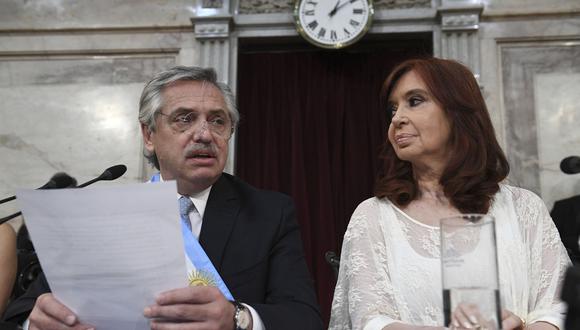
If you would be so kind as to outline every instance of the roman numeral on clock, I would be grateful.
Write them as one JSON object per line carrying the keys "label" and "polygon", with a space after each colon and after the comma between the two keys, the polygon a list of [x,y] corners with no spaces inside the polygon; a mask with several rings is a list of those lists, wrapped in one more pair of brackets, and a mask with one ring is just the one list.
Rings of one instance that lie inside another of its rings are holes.
{"label": "roman numeral on clock", "polygon": [[335,41],[337,39],[337,35],[335,30],[331,30],[331,37],[330,35],[331,40]]}
{"label": "roman numeral on clock", "polygon": [[356,8],[354,9],[353,10],[353,14],[363,14],[363,9]]}
{"label": "roman numeral on clock", "polygon": [[304,15],[313,16],[314,14],[314,10],[306,10],[304,13]]}
{"label": "roman numeral on clock", "polygon": [[308,27],[312,30],[313,30],[318,26],[318,22],[315,20],[311,22],[308,25]]}
{"label": "roman numeral on clock", "polygon": [[351,19],[349,23],[350,23],[350,25],[356,28],[356,27],[360,25],[361,24],[357,21]]}
{"label": "roman numeral on clock", "polygon": [[325,28],[321,28],[319,31],[318,36],[319,38],[323,38],[325,36],[326,30]]}

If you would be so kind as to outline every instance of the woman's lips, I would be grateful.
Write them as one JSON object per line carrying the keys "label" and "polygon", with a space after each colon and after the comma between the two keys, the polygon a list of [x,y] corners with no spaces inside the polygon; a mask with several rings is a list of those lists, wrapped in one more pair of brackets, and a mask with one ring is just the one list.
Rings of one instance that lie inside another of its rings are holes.
{"label": "woman's lips", "polygon": [[395,142],[398,146],[402,147],[407,145],[410,144],[411,140],[416,137],[416,135],[410,134],[397,134],[395,137]]}

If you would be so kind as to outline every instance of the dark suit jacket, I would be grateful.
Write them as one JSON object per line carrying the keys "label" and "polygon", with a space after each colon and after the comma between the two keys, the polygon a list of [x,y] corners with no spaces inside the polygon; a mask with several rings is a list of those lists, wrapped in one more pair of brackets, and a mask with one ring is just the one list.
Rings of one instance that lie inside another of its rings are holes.
{"label": "dark suit jacket", "polygon": [[[322,329],[322,322],[313,287],[311,277],[306,266],[298,225],[295,218],[295,211],[292,201],[288,196],[278,193],[259,190],[228,174],[223,174],[219,180],[213,185],[207,203],[200,235],[201,244],[228,287],[235,299],[252,306],[258,313],[267,329]],[[44,275],[32,287],[23,297],[11,303],[4,316],[7,321],[19,321],[25,319],[33,307],[36,297],[49,290]]]}
{"label": "dark suit jacket", "polygon": [[579,195],[565,199],[556,201],[551,212],[551,216],[560,234],[561,239],[569,254],[573,262],[576,264],[580,263],[580,249],[578,244],[578,240],[580,236],[580,195]]}

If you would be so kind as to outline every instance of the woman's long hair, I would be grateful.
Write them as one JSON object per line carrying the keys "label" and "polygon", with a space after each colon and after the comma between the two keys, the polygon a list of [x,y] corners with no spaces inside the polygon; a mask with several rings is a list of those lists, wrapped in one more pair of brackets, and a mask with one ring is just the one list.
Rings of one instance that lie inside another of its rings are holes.
{"label": "woman's long hair", "polygon": [[[411,71],[415,72],[427,86],[428,90],[445,112],[451,126],[450,139],[450,158],[439,180],[445,195],[454,207],[463,213],[487,213],[495,194],[499,189],[499,183],[509,174],[509,165],[505,156],[497,141],[492,123],[484,100],[477,82],[469,69],[456,61],[433,58],[407,60],[397,66],[383,84],[380,96],[383,109],[387,109],[388,99],[395,86],[402,76]],[[399,206],[405,206],[419,197],[419,192],[411,164],[398,158],[387,137],[381,153],[382,169],[376,181],[375,196],[379,198],[385,197]]]}

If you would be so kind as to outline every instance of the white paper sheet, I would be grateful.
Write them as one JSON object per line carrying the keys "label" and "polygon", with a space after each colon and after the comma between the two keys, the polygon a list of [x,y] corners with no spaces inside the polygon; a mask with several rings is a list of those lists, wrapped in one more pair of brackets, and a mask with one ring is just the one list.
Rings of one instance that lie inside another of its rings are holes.
{"label": "white paper sheet", "polygon": [[162,182],[153,184],[133,184],[115,187],[102,187],[79,189],[41,190],[22,190],[17,192],[17,199],[20,206],[41,264],[54,295],[77,314],[82,322],[94,325],[98,330],[113,329],[149,329],[148,320],[142,315],[144,307],[153,303],[155,295],[162,291],[187,286],[186,267],[181,231],[175,182]]}

